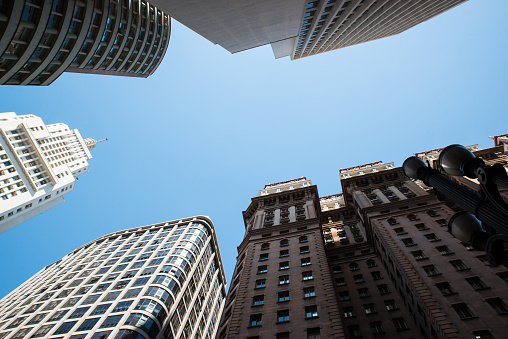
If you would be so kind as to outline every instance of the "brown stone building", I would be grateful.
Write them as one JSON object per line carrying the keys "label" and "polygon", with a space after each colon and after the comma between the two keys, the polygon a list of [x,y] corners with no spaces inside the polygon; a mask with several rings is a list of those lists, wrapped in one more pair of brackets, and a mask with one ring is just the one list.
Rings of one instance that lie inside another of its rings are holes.
{"label": "brown stone building", "polygon": [[[341,170],[340,175],[343,193],[319,198],[317,188],[304,178],[265,186],[253,200],[244,214],[246,234],[238,249],[239,254],[217,338],[380,338],[473,338],[478,339],[505,338],[503,333],[508,326],[508,268],[489,266],[484,253],[462,243],[448,232],[447,222],[458,209],[454,204],[436,195],[434,190],[408,178],[391,163],[377,162]],[[482,150],[476,145],[469,147],[488,163],[508,164],[508,147],[500,137],[495,137],[496,147]],[[441,150],[416,154],[433,163]],[[477,189],[473,180],[459,178],[464,185]]]}

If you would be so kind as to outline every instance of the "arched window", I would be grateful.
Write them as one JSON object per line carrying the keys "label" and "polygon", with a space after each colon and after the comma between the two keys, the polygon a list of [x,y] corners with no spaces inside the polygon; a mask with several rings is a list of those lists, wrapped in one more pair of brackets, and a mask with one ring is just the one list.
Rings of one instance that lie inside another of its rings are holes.
{"label": "arched window", "polygon": [[414,214],[408,214],[407,217],[410,221],[414,221],[419,220],[417,216]]}
{"label": "arched window", "polygon": [[349,264],[349,267],[351,271],[354,271],[359,270],[359,265],[356,263],[353,263]]}
{"label": "arched window", "polygon": [[261,250],[268,250],[270,248],[270,244],[268,243],[263,243],[261,246]]}
{"label": "arched window", "polygon": [[333,273],[342,273],[342,271],[341,266],[334,266],[333,269]]}
{"label": "arched window", "polygon": [[391,218],[387,219],[387,221],[390,225],[394,225],[398,224],[397,220],[394,218]]}
{"label": "arched window", "polygon": [[289,241],[288,239],[284,239],[280,241],[280,247],[288,246],[289,245]]}
{"label": "arched window", "polygon": [[432,210],[429,210],[426,212],[429,216],[434,217],[440,216],[439,215],[436,211]]}
{"label": "arched window", "polygon": [[372,268],[377,266],[377,264],[374,260],[370,259],[366,261],[368,268]]}
{"label": "arched window", "polygon": [[300,237],[299,238],[299,242],[302,243],[308,242],[308,237],[306,236],[302,236]]}

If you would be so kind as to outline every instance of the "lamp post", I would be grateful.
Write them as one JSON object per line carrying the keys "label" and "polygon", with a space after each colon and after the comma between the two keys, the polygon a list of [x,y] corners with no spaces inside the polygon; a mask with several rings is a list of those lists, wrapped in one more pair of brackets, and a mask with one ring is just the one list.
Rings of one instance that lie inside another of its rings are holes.
{"label": "lamp post", "polygon": [[[456,176],[466,176],[479,179],[481,189],[479,194],[447,178],[437,171],[428,167],[422,159],[413,156],[405,160],[402,167],[405,175],[413,179],[420,179],[427,185],[432,187],[454,202],[465,210],[454,215],[449,222],[449,229],[450,233],[465,243],[473,245],[476,249],[486,251],[488,261],[494,266],[502,264],[508,268],[508,251],[504,247],[504,241],[508,240],[508,211],[508,206],[504,201],[499,193],[498,186],[508,186],[508,177],[503,166],[499,164],[491,166],[486,165],[482,159],[478,158],[463,146],[457,145],[450,145],[441,152],[438,161],[440,167],[448,174]],[[478,220],[495,230],[496,234],[490,234],[484,231]]]}

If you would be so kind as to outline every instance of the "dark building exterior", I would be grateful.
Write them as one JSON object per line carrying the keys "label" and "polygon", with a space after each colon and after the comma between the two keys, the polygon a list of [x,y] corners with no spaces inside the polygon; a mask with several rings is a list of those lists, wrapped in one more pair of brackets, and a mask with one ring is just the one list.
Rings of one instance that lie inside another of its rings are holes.
{"label": "dark building exterior", "polygon": [[241,0],[217,0],[213,1],[197,0],[180,1],[168,0],[151,0],[155,5],[161,8],[177,20],[212,42],[221,46],[230,52],[235,53],[271,43],[275,58],[289,56],[296,59],[348,46],[397,34],[444,12],[466,1],[467,0],[414,0],[410,1],[396,0],[281,0],[277,1],[261,0],[257,1]]}
{"label": "dark building exterior", "polygon": [[161,62],[169,43],[170,29],[170,16],[143,0],[34,0],[30,1],[18,0],[7,1],[3,0],[0,4],[0,84],[15,85],[49,85],[65,71],[70,72],[146,77],[152,74]]}
{"label": "dark building exterior", "polygon": [[[316,187],[304,178],[268,186],[258,194],[244,214],[246,235],[239,249],[239,257],[219,330],[219,338],[380,338],[470,338],[481,339],[504,338],[508,322],[508,268],[489,266],[484,253],[462,243],[448,232],[447,222],[459,208],[451,202],[437,196],[434,190],[408,178],[392,164],[374,163],[341,170],[340,175],[343,193],[319,198]],[[496,147],[482,150],[476,145],[468,147],[488,163],[508,164],[508,147],[505,136],[495,137]],[[287,275],[289,296],[287,300],[278,299],[285,288],[279,282],[281,274]],[[439,154],[439,149],[416,154],[432,164]],[[314,304],[318,305],[316,318],[309,319],[301,312]],[[463,178],[456,179],[468,188],[479,189],[475,181]],[[314,289],[313,301],[305,291],[311,284]],[[290,322],[278,323],[279,315],[285,314]],[[267,281],[261,289],[257,284],[258,279]],[[310,272],[313,279],[306,280],[304,271]],[[309,242],[300,244],[300,238]]]}

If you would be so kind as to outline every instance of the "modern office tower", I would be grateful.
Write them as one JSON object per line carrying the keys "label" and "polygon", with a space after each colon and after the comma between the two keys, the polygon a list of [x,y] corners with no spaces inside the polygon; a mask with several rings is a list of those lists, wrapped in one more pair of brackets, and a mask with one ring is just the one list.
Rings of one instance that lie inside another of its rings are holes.
{"label": "modern office tower", "polygon": [[77,129],[72,130],[66,125],[61,123],[45,125],[41,118],[33,115],[25,115],[19,116],[12,112],[0,114],[0,234],[37,215],[42,213],[64,201],[64,195],[73,190],[78,176],[88,171],[88,160],[92,157],[90,150],[94,149],[97,141],[90,139],[83,139]]}
{"label": "modern office tower", "polygon": [[276,58],[287,56],[296,59],[352,45],[393,35],[400,33],[445,11],[466,1],[467,0],[416,0],[412,1],[392,0],[314,0],[254,1],[220,0],[212,1],[194,0],[182,2],[167,0],[152,0],[151,2],[165,11],[177,20],[212,42],[220,45],[230,52],[234,53],[267,44],[271,45]]}
{"label": "modern office tower", "polygon": [[343,330],[339,313],[339,308],[335,299],[331,276],[327,263],[319,217],[319,203],[316,186],[312,186],[311,181],[304,178],[264,186],[253,200],[243,215],[246,229],[245,237],[238,249],[238,258],[219,331],[218,338],[286,338],[290,336],[294,338],[344,338]]}
{"label": "modern office tower", "polygon": [[225,299],[225,277],[214,228],[210,218],[198,216],[130,229],[109,234],[86,244],[46,267],[0,301],[0,338],[92,338],[96,339],[115,338],[214,338]]}
{"label": "modern office tower", "polygon": [[49,85],[65,71],[70,72],[141,77],[147,77],[153,73],[161,62],[169,43],[170,29],[170,17],[159,9],[142,0],[30,0],[14,0],[0,2],[0,84],[15,85]]}
{"label": "modern office tower", "polygon": [[[409,179],[392,163],[376,162],[340,170],[342,193],[318,198],[317,189],[303,178],[264,187],[245,212],[246,237],[239,247],[239,256],[222,319],[218,338],[317,338],[330,338],[329,326],[336,337],[355,338],[457,338],[498,339],[506,337],[508,306],[508,270],[504,267],[489,267],[485,253],[463,244],[448,232],[447,222],[459,208],[450,201],[444,200],[422,182]],[[505,136],[494,137],[495,147],[481,150],[477,145],[468,147],[488,164],[500,163],[508,167],[508,145],[503,143]],[[316,303],[319,318],[302,319],[300,311]],[[441,149],[416,154],[434,165]],[[453,177],[463,185],[477,191],[478,183],[474,180]],[[289,281],[290,285],[278,285],[279,281]],[[309,243],[299,243],[304,235]],[[332,320],[320,319],[323,313]],[[501,192],[508,198],[508,189]],[[340,319],[335,319],[338,307]]]}

